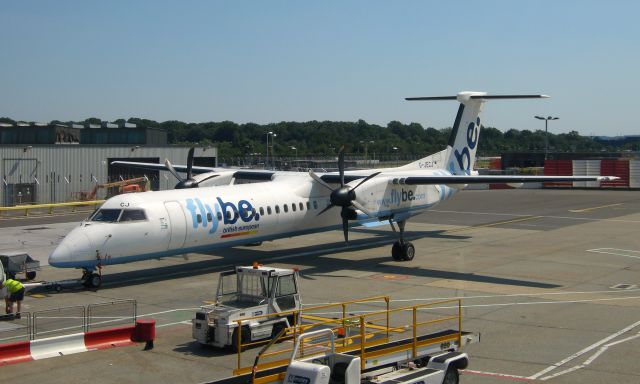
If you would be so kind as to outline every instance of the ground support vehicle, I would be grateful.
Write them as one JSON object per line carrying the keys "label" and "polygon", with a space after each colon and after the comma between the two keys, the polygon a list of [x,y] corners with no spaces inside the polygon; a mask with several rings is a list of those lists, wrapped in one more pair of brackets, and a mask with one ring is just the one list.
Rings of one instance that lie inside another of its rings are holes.
{"label": "ground support vehicle", "polygon": [[[301,309],[301,304],[298,289],[298,271],[294,269],[287,269],[268,267],[256,264],[252,266],[240,266],[231,271],[221,273],[218,283],[215,304],[201,307],[192,321],[192,337],[201,344],[217,347],[230,347],[236,352],[239,348],[239,342],[246,343],[261,340],[270,339],[284,329],[293,325],[293,316],[279,314],[283,312]],[[264,317],[246,322],[239,327],[237,322],[258,316]]]}
{"label": "ground support vehicle", "polygon": [[[480,334],[462,331],[462,309],[461,300],[455,299],[391,309],[389,297],[385,296],[354,301],[305,308],[297,312],[301,321],[292,327],[285,329],[258,352],[253,348],[243,348],[267,343],[263,342],[241,344],[233,377],[211,382],[217,384],[265,384],[269,383],[304,384],[379,384],[412,384],[421,382],[425,384],[454,384],[459,382],[459,372],[468,366],[468,356],[460,350],[467,344],[480,341]],[[342,310],[342,317],[333,317]],[[251,358],[250,353],[255,353],[255,359]],[[245,365],[252,360],[254,365]]]}
{"label": "ground support vehicle", "polygon": [[22,273],[27,280],[33,280],[36,276],[36,271],[40,270],[40,261],[34,259],[29,255],[20,251],[14,252],[4,252],[0,253],[0,260],[7,276],[16,277],[17,274]]}

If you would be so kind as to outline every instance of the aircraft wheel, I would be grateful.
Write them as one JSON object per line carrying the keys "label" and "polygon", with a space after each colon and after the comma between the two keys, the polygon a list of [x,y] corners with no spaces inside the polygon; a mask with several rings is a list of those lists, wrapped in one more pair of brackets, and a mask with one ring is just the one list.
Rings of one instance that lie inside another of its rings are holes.
{"label": "aircraft wheel", "polygon": [[30,271],[26,272],[26,277],[28,280],[32,280],[35,279],[36,275],[36,271]]}
{"label": "aircraft wheel", "polygon": [[412,261],[415,255],[415,249],[414,245],[410,242],[408,242],[403,245],[402,250],[402,256],[403,256],[402,260],[407,261]]}
{"label": "aircraft wheel", "polygon": [[392,247],[392,256],[393,260],[398,261],[404,260],[403,259],[403,254],[402,256],[403,251],[402,247],[399,241],[395,241]]}
{"label": "aircraft wheel", "polygon": [[85,283],[86,286],[90,288],[97,288],[101,287],[102,279],[100,275],[96,273],[92,273],[87,279]]}

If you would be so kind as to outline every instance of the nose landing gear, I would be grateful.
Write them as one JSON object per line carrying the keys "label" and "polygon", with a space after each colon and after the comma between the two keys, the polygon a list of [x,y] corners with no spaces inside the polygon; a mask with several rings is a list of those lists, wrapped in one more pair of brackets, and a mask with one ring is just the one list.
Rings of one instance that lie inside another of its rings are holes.
{"label": "nose landing gear", "polygon": [[97,273],[90,270],[85,270],[83,271],[83,275],[81,279],[83,285],[88,288],[92,288],[96,289],[100,287],[102,283],[102,278],[100,273]]}
{"label": "nose landing gear", "polygon": [[[410,261],[414,258],[415,254],[415,249],[414,245],[410,242],[404,241],[404,233],[405,225],[406,221],[402,220],[397,222],[399,234],[399,240],[395,242],[392,247],[392,256],[393,260],[398,261]],[[394,233],[397,232],[392,220],[389,221],[389,222]]]}

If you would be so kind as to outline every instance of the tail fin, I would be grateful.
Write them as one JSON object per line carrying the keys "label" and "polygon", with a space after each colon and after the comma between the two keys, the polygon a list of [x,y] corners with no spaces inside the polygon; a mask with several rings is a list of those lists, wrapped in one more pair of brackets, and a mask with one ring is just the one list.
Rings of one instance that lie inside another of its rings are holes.
{"label": "tail fin", "polygon": [[405,98],[408,100],[458,100],[460,104],[449,140],[445,160],[441,168],[445,168],[455,175],[466,174],[470,174],[474,166],[480,133],[481,123],[480,115],[485,101],[495,99],[547,98],[547,95],[488,95],[483,92],[461,92],[456,96],[428,97]]}

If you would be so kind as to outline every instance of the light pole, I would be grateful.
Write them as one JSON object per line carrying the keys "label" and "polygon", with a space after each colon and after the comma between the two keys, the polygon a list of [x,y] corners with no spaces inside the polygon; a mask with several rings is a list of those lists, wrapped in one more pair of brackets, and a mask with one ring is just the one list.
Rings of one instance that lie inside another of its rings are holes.
{"label": "light pole", "polygon": [[291,146],[291,149],[295,151],[295,156],[297,160],[298,155],[297,148],[295,146]]}
{"label": "light pole", "polygon": [[[272,138],[272,145],[273,147],[274,139],[277,135],[277,134],[271,131],[270,131],[268,132],[267,133],[266,153],[265,165],[265,169],[269,168],[268,167],[269,161],[269,147],[270,149],[269,142],[269,136],[273,137]],[[272,157],[273,155],[273,150],[272,152]]]}
{"label": "light pole", "polygon": [[560,117],[556,117],[548,116],[549,117],[533,116],[537,119],[546,121],[545,122],[545,156],[544,160],[546,161],[548,156],[548,121],[551,120],[556,120]]}
{"label": "light pole", "polygon": [[398,161],[399,163],[398,156],[398,147],[394,147],[396,146],[392,147],[393,152],[394,151],[396,159],[396,167],[398,167]]}

